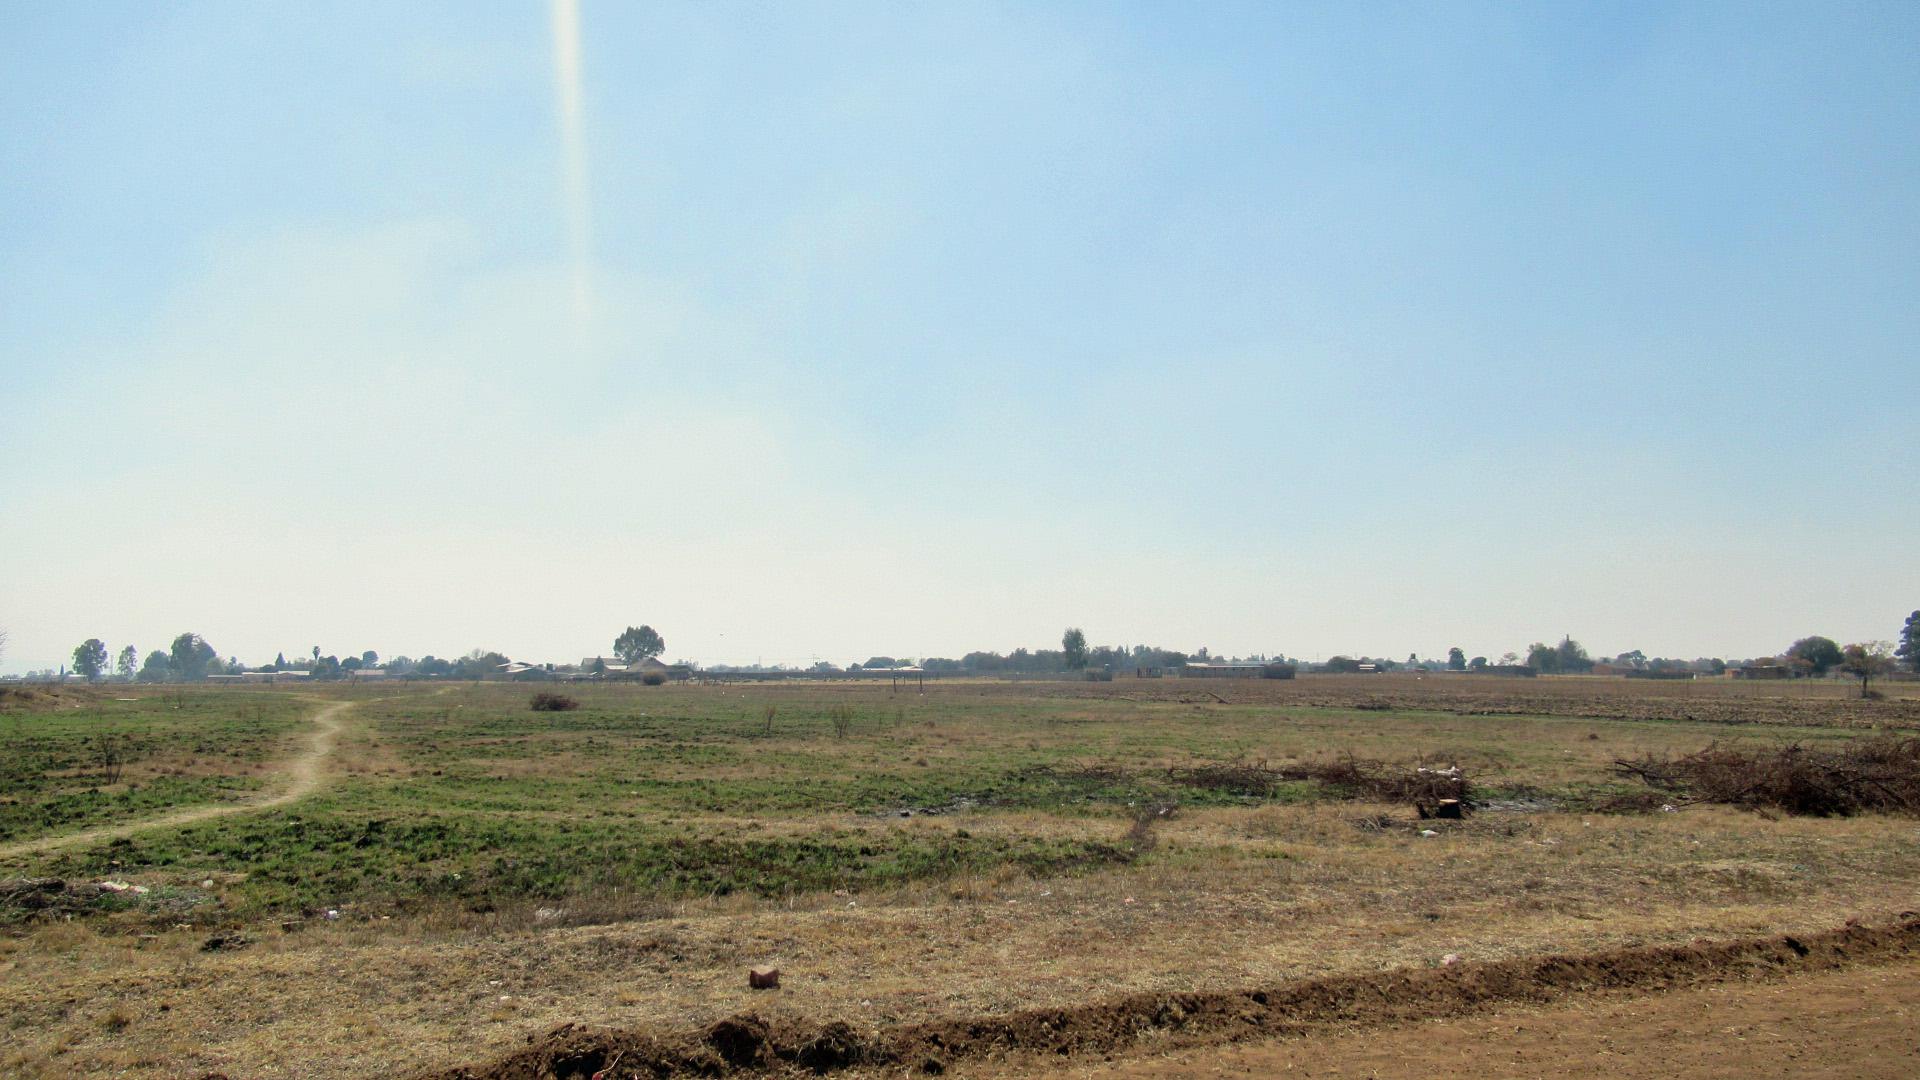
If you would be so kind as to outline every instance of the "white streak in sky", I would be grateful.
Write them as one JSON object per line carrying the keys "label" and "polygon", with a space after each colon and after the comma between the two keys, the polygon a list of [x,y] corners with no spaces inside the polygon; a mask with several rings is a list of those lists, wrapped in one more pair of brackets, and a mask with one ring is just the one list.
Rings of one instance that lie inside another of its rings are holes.
{"label": "white streak in sky", "polygon": [[562,191],[572,269],[573,299],[577,318],[583,321],[590,315],[592,305],[590,225],[586,151],[583,124],[579,10],[577,0],[550,0],[556,99],[562,144]]}

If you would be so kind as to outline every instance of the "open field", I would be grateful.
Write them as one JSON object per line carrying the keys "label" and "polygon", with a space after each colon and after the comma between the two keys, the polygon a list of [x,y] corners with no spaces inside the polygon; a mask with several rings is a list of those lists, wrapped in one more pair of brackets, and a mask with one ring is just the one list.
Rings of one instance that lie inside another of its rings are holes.
{"label": "open field", "polygon": [[[1826,931],[1853,917],[1881,923],[1919,905],[1920,825],[1913,816],[1799,817],[1690,803],[1615,774],[1616,759],[1724,746],[1826,745],[1920,727],[1920,687],[1890,683],[1886,700],[1859,701],[1848,686],[1371,676],[1269,681],[931,682],[923,695],[872,684],[569,687],[581,709],[532,713],[522,684],[129,692],[0,714],[0,737],[25,748],[0,794],[0,911],[1,1072],[26,1075],[368,1076],[476,1062],[565,1021],[681,1033],[745,1009],[798,1023],[840,1019],[862,1029],[1074,1004],[1127,993],[1214,993],[1437,964],[1449,952],[1472,964],[1734,936]],[[1487,807],[1462,821],[1418,821],[1413,809],[1291,765],[1332,763],[1348,754],[1396,773],[1458,765]],[[107,728],[139,739],[118,784],[103,784],[86,744]],[[765,962],[787,973],[780,992],[747,992],[743,968]],[[221,815],[138,830],[129,826],[201,805]],[[327,706],[338,729],[316,756],[312,719]],[[315,773],[302,788],[282,768],[304,761]]]}

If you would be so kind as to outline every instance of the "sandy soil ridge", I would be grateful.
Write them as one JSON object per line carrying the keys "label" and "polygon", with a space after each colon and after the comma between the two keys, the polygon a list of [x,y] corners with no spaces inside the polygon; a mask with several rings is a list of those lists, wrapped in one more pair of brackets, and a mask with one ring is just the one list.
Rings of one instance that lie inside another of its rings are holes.
{"label": "sandy soil ridge", "polygon": [[1686,946],[1636,948],[1334,977],[1241,992],[1137,994],[1070,1007],[958,1018],[861,1030],[845,1022],[811,1023],[741,1013],[696,1032],[659,1033],[562,1026],[487,1064],[421,1074],[420,1080],[608,1080],[694,1075],[824,1073],[859,1067],[937,1075],[962,1062],[1006,1059],[1010,1055],[1084,1056],[1123,1052],[1153,1034],[1162,1046],[1216,1044],[1478,1014],[1505,1004],[1547,1003],[1599,991],[1659,992],[1732,980],[1838,970],[1857,964],[1910,961],[1920,949],[1920,916],[1910,912],[1890,926],[1851,925],[1817,934],[1705,941]]}

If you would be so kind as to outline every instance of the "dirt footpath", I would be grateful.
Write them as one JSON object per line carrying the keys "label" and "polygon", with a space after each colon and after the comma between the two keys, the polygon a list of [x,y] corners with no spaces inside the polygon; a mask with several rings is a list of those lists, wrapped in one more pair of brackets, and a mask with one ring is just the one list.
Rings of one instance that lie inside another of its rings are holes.
{"label": "dirt footpath", "polygon": [[38,838],[0,846],[0,860],[130,836],[155,829],[178,828],[224,816],[286,806],[315,792],[325,780],[327,763],[344,728],[340,717],[357,704],[353,702],[337,702],[324,705],[312,714],[313,727],[302,750],[279,766],[289,779],[285,787],[277,793],[244,802],[193,807],[142,820]]}
{"label": "dirt footpath", "polygon": [[[1270,1076],[1388,1080],[1464,1076],[1477,1078],[1589,1077],[1622,1080],[1665,1078],[1858,1078],[1904,1080],[1920,1075],[1920,962],[1908,962],[1627,997],[1607,994],[1555,1006],[1510,1008],[1481,1017],[1438,1020],[1387,1028],[1143,1057],[1079,1063],[1069,1068],[1024,1073],[1033,1078],[1114,1077],[1130,1080]],[[977,1067],[955,1070],[960,1077],[989,1075]]]}

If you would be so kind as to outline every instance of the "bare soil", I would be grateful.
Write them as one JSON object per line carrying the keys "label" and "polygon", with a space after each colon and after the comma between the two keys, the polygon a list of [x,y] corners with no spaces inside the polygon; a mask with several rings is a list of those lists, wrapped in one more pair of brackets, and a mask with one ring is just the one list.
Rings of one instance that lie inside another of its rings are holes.
{"label": "bare soil", "polygon": [[[1747,1080],[1753,1078],[1904,1080],[1920,1074],[1920,963],[1909,960],[1774,980],[1721,984],[1652,995],[1609,994],[1586,1000],[1506,1008],[1485,1016],[1454,1018],[1311,1038],[1278,1040],[1020,1071],[1014,1075],[1049,1080],[1096,1076],[1118,1080],[1187,1080],[1231,1076],[1293,1076],[1337,1080],[1413,1080],[1470,1075],[1479,1080],[1551,1076],[1600,1080]],[[1008,1075],[1006,1070],[956,1070],[955,1076]]]}

